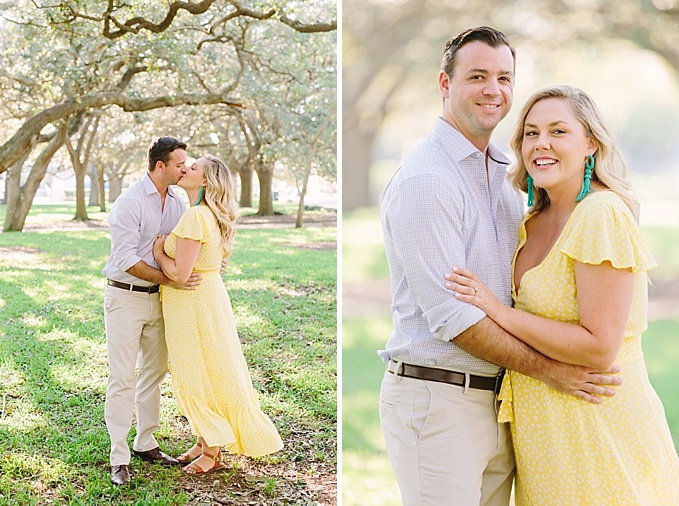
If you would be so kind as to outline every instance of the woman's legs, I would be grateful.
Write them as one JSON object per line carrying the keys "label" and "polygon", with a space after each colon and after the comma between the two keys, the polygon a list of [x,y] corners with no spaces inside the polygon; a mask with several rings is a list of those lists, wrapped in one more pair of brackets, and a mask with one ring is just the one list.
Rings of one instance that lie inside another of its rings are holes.
{"label": "woman's legs", "polygon": [[196,443],[186,452],[178,457],[177,456],[177,460],[181,463],[186,464],[190,463],[201,456],[203,450],[204,442],[203,437],[198,437]]}
{"label": "woman's legs", "polygon": [[183,471],[188,474],[205,474],[213,471],[226,469],[226,465],[222,461],[222,456],[220,446],[208,447],[203,439],[200,437],[195,446],[197,446],[200,441],[201,444],[202,452],[200,456],[194,460],[188,465],[183,468]]}

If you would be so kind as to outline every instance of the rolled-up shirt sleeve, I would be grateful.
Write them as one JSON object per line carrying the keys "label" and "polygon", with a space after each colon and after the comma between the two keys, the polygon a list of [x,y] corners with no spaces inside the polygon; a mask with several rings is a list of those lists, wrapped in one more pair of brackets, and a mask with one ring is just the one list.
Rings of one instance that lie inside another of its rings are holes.
{"label": "rolled-up shirt sleeve", "polygon": [[112,248],[112,254],[116,267],[122,271],[125,272],[140,261],[143,260],[139,255],[138,246],[139,248],[141,232],[140,227],[142,210],[141,205],[137,200],[128,199],[123,206],[119,206],[109,215],[109,220]]}
{"label": "rolled-up shirt sleeve", "polygon": [[436,174],[422,174],[403,180],[389,205],[388,222],[393,242],[393,248],[400,261],[404,276],[415,305],[419,307],[431,333],[440,341],[450,341],[486,316],[482,310],[456,299],[453,292],[445,288],[444,274],[450,272],[454,266],[468,266],[467,249],[475,220],[465,215],[470,213],[469,202],[465,208],[464,197],[457,188],[453,187]]}

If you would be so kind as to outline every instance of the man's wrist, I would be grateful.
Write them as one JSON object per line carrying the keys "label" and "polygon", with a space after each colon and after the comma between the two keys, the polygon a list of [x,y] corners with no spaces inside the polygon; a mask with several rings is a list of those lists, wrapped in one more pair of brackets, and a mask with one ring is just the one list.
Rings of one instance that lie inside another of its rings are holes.
{"label": "man's wrist", "polygon": [[140,279],[156,284],[167,284],[168,279],[162,271],[162,270],[156,268],[149,265],[143,261],[140,261],[125,272]]}

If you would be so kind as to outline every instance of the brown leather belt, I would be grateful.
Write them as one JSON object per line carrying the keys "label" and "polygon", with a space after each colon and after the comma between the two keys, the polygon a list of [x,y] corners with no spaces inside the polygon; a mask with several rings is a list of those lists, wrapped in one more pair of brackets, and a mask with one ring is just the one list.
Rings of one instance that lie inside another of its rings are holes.
{"label": "brown leather belt", "polygon": [[150,294],[159,293],[159,285],[145,286],[139,286],[115,281],[107,278],[107,284],[110,286],[122,289],[129,291],[142,292]]}
{"label": "brown leather belt", "polygon": [[[460,386],[465,386],[465,373],[408,364],[398,362],[390,360],[387,367],[388,372],[400,376],[411,378],[445,383]],[[488,377],[469,374],[469,388],[493,391],[498,394],[504,373],[501,373],[498,377]]]}

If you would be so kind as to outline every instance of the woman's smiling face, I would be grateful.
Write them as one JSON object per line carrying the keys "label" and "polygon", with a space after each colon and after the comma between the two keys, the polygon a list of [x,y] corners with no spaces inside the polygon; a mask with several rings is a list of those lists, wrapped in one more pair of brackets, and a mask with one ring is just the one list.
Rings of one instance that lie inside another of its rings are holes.
{"label": "woman's smiling face", "polygon": [[588,155],[593,155],[597,147],[595,140],[589,135],[584,126],[577,118],[569,101],[561,98],[547,98],[536,103],[526,117],[523,134],[522,153],[525,166],[537,187],[545,189],[551,194],[555,192],[575,193],[577,195],[583,184],[585,161]]}

